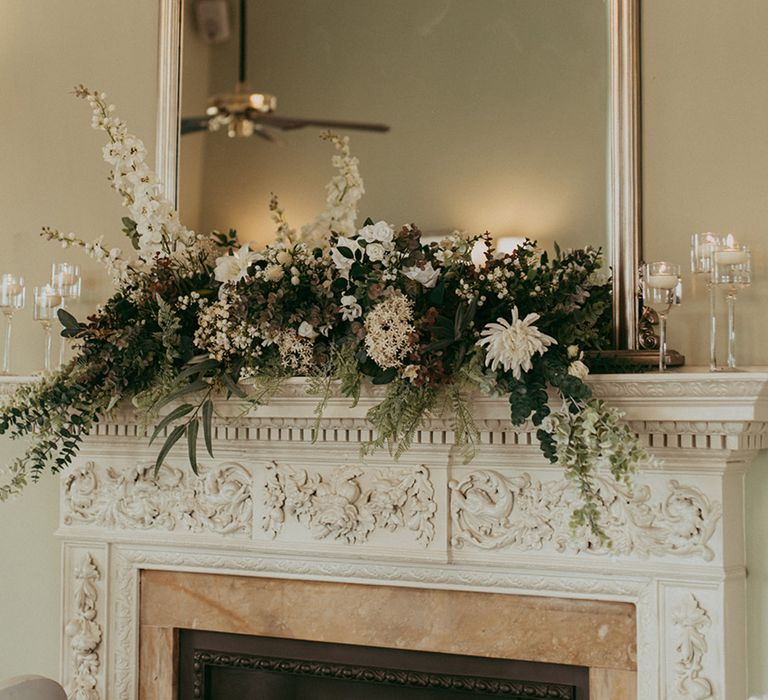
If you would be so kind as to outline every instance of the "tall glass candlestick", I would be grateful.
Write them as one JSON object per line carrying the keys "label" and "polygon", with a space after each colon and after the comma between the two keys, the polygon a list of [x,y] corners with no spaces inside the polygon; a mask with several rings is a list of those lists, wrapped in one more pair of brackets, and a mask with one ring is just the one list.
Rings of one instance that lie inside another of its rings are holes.
{"label": "tall glass candlestick", "polygon": [[710,371],[714,371],[718,368],[716,343],[717,337],[717,320],[716,287],[712,282],[711,275],[713,253],[725,247],[726,243],[725,237],[707,232],[692,235],[691,258],[691,271],[704,278],[709,298],[709,363]]}
{"label": "tall glass candlestick", "polygon": [[747,246],[734,244],[730,235],[726,246],[712,253],[712,269],[711,274],[712,284],[725,289],[727,306],[728,322],[727,337],[728,347],[727,369],[731,371],[737,371],[736,348],[735,307],[738,290],[748,287],[752,282],[751,252]]}
{"label": "tall glass candlestick", "polygon": [[14,312],[24,307],[25,299],[25,288],[23,278],[18,275],[7,273],[0,276],[0,307],[6,319],[3,342],[3,348],[2,365],[0,369],[0,374],[7,375],[11,373],[10,366],[12,327],[12,321]]}
{"label": "tall glass candlestick", "polygon": [[641,270],[644,305],[654,309],[659,317],[659,331],[660,335],[659,352],[659,363],[658,367],[660,372],[666,370],[667,344],[667,318],[672,306],[680,303],[681,294],[680,265],[665,262],[645,263]]}
{"label": "tall glass candlestick", "polygon": [[[58,291],[62,299],[62,303],[61,308],[65,308],[68,301],[78,299],[81,292],[81,283],[80,266],[69,263],[55,263],[52,265],[51,286]],[[64,365],[66,352],[70,339],[62,337],[60,341],[59,350],[59,367]]]}
{"label": "tall glass candlestick", "polygon": [[52,342],[51,327],[54,321],[57,317],[57,313],[62,304],[62,298],[59,292],[55,288],[50,285],[45,285],[47,286],[34,288],[34,319],[40,322],[45,332],[44,366],[45,372],[50,372],[52,368],[51,356]]}

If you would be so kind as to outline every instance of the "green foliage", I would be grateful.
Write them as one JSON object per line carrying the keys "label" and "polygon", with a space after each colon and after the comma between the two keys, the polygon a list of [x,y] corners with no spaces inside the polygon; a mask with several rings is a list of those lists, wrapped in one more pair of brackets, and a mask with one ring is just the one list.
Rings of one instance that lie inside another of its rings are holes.
{"label": "green foliage", "polygon": [[397,459],[411,447],[417,431],[423,424],[429,412],[435,407],[437,400],[437,392],[429,386],[416,387],[407,381],[397,380],[388,385],[386,394],[380,404],[370,409],[367,414],[367,419],[373,427],[375,436],[370,442],[362,446],[363,454],[368,454],[375,449],[386,445],[391,455]]}

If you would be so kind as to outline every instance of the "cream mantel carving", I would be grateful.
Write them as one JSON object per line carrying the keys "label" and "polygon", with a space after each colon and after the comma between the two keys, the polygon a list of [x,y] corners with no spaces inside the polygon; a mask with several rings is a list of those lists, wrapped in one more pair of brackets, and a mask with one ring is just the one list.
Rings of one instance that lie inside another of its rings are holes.
{"label": "cream mantel carving", "polygon": [[253,511],[251,501],[251,474],[247,468],[237,463],[223,463],[196,476],[190,470],[167,466],[154,477],[154,464],[142,463],[126,471],[108,467],[99,475],[94,461],[88,461],[68,472],[64,479],[64,523],[69,524],[90,524],[113,529],[163,529],[171,531],[179,529],[194,532],[207,531],[224,535],[250,533]]}
{"label": "cream mantel carving", "polygon": [[97,595],[96,583],[100,577],[99,570],[90,554],[82,556],[80,564],[74,568],[73,585],[73,615],[65,622],[64,633],[70,645],[72,664],[71,675],[66,687],[69,700],[99,700],[98,681],[100,665],[99,649],[102,638],[102,627],[97,618]]}
{"label": "cream mantel carving", "polygon": [[[353,409],[344,399],[330,399],[315,444],[311,440],[316,399],[304,395],[305,382],[294,380],[267,405],[247,412],[238,401],[216,404],[221,420],[214,430],[216,460],[202,459],[200,478],[189,473],[182,450],[172,453],[156,482],[150,467],[154,457],[137,416],[127,409],[98,424],[77,463],[62,479],[61,530],[65,548],[64,599],[74,600],[82,557],[91,554],[100,574],[98,606],[110,611],[109,624],[100,623],[102,639],[96,647],[98,685],[88,700],[137,700],[139,573],[146,568],[442,588],[626,601],[636,605],[638,699],[746,698],[745,640],[744,473],[758,450],[768,447],[768,371],[722,374],[686,370],[665,375],[605,375],[588,379],[594,393],[620,408],[658,462],[637,474],[633,491],[601,479],[600,488],[612,550],[601,549],[584,533],[571,534],[567,523],[572,495],[560,472],[540,457],[533,426],[511,427],[506,399],[477,398],[472,409],[482,437],[476,460],[465,466],[454,455],[450,425],[436,418],[418,432],[412,449],[396,464],[384,450],[361,460],[358,443],[371,437],[365,414],[377,401],[377,388],[370,388]],[[69,637],[64,633],[63,681],[73,683],[76,669]],[[67,603],[65,621],[80,619]],[[0,378],[0,394],[9,384]]]}
{"label": "cream mantel carving", "polygon": [[274,538],[281,531],[286,515],[294,517],[318,539],[329,538],[352,543],[364,543],[377,526],[392,531],[404,527],[414,532],[418,541],[427,546],[434,537],[433,517],[436,511],[432,485],[429,479],[429,471],[424,465],[411,469],[380,469],[373,478],[365,480],[365,471],[359,467],[347,465],[333,469],[328,476],[273,462],[266,467],[266,502],[267,512],[263,520],[263,528]]}
{"label": "cream mantel carving", "polygon": [[703,659],[708,650],[705,630],[712,625],[708,614],[694,594],[688,594],[673,614],[673,623],[678,631],[676,667],[677,675],[676,687],[680,698],[692,698],[696,700],[704,700],[714,697],[713,683],[703,673]]}
{"label": "cream mantel carving", "polygon": [[544,542],[552,542],[557,552],[574,551],[607,554],[637,554],[641,556],[672,554],[680,556],[698,554],[707,562],[715,556],[707,544],[714,532],[721,513],[720,502],[712,502],[697,488],[671,480],[658,503],[652,503],[652,490],[644,485],[632,489],[607,478],[597,478],[603,527],[612,544],[609,550],[585,527],[574,532],[568,522],[578,500],[575,486],[563,479],[544,481],[533,478],[527,472],[508,478],[493,470],[474,471],[462,480],[450,482],[451,496],[450,504],[453,533],[452,544],[459,546],[466,543],[485,549],[496,549],[512,546],[525,550],[542,548]]}

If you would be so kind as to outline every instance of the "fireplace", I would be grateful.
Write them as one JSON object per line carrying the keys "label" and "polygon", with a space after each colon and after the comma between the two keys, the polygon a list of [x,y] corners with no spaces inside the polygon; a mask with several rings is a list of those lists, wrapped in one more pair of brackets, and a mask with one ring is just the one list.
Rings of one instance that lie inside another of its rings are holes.
{"label": "fireplace", "polygon": [[[441,695],[419,695],[419,689],[447,687],[480,697],[491,692],[500,697],[626,700],[634,698],[636,642],[635,608],[631,604],[492,593],[211,574],[145,570],[142,574],[140,594],[140,698],[169,698],[179,689],[179,699],[239,697],[232,689],[250,688],[262,682],[286,692],[281,697],[294,697],[285,689],[316,689],[342,699],[344,690],[324,681],[333,677],[350,681],[353,698],[361,683],[368,683],[364,697],[435,698]],[[390,682],[381,669],[396,672]],[[248,695],[269,698],[262,691]]]}
{"label": "fireplace", "polygon": [[411,651],[187,630],[181,630],[179,636],[178,699],[227,700],[238,698],[257,697],[263,700],[359,700],[362,696],[367,700],[465,700],[486,697],[505,697],[514,700],[589,700],[589,668]]}
{"label": "fireplace", "polygon": [[202,459],[199,476],[188,471],[183,454],[172,455],[154,480],[154,448],[148,448],[140,418],[126,409],[101,422],[62,481],[60,533],[64,540],[62,678],[71,691],[96,700],[166,699],[175,697],[180,629],[344,645],[588,668],[590,700],[654,700],[665,697],[732,698],[746,697],[743,499],[744,471],[758,450],[768,446],[768,372],[721,375],[685,371],[663,375],[590,377],[593,393],[617,406],[660,462],[640,470],[632,492],[605,480],[600,486],[611,550],[569,528],[572,503],[561,471],[540,458],[533,426],[510,427],[506,400],[478,399],[472,408],[482,436],[476,460],[463,465],[452,448],[451,428],[437,419],[417,433],[411,450],[397,463],[383,450],[361,461],[358,445],[371,437],[365,414],[377,398],[364,396],[354,409],[343,400],[331,399],[313,445],[314,403],[300,380],[289,384],[270,404],[247,413],[233,401],[221,403],[216,410],[235,419],[214,429],[215,460]]}

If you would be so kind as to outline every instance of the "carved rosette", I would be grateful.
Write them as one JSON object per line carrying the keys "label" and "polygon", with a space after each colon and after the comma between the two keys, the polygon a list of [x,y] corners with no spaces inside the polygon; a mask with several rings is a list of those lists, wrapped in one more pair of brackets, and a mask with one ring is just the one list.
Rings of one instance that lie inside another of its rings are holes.
{"label": "carved rosette", "polygon": [[714,689],[712,681],[703,674],[704,660],[708,647],[704,630],[711,626],[711,620],[707,612],[693,593],[687,595],[673,613],[672,620],[677,632],[675,670],[676,668],[676,688],[680,698],[703,700],[714,697]]}
{"label": "carved rosette", "polygon": [[108,467],[102,474],[93,462],[88,462],[68,473],[64,483],[64,524],[91,524],[110,529],[148,529],[183,530],[193,532],[209,532],[224,535],[242,534],[250,535],[253,517],[251,491],[252,478],[249,470],[237,463],[224,463],[195,475],[189,470],[165,466],[154,476],[154,465],[141,464],[123,473]]}
{"label": "carved rosette", "polygon": [[426,547],[434,538],[434,516],[436,509],[433,486],[429,477],[429,471],[424,465],[414,468],[379,470],[372,474],[357,466],[340,466],[327,475],[272,462],[266,469],[265,499],[266,513],[263,518],[263,529],[273,538],[279,534],[287,517],[292,517],[308,529],[316,539],[333,539],[352,544],[365,542],[373,531],[378,528],[394,531],[403,527],[415,533],[416,539]]}
{"label": "carved rosette", "polygon": [[507,477],[493,470],[474,471],[460,481],[449,482],[452,531],[452,545],[468,544],[485,550],[515,547],[522,550],[538,550],[550,543],[557,552],[584,552],[647,556],[654,555],[698,555],[710,562],[715,554],[708,545],[722,513],[719,502],[710,502],[700,490],[671,479],[663,500],[653,503],[649,486],[636,486],[633,490],[610,479],[596,478],[604,531],[612,542],[609,550],[586,527],[574,531],[570,525],[570,517],[579,499],[573,485],[565,480],[541,481],[525,473],[515,477]]}
{"label": "carved rosette", "polygon": [[100,665],[99,649],[102,638],[102,628],[97,619],[97,590],[96,583],[100,577],[100,572],[91,555],[87,554],[83,558],[81,564],[75,568],[73,597],[74,611],[64,627],[71,651],[72,677],[66,689],[69,700],[99,700],[98,683],[98,676]]}

